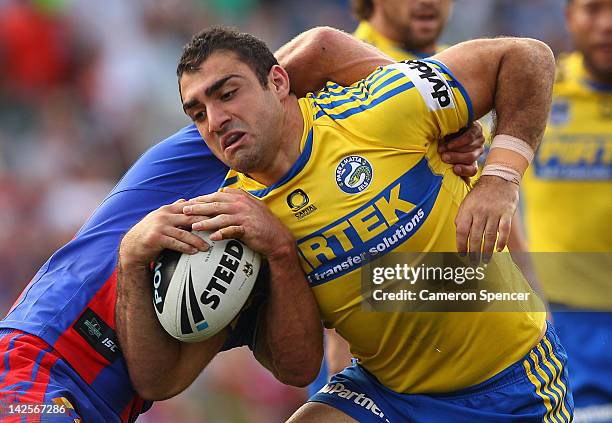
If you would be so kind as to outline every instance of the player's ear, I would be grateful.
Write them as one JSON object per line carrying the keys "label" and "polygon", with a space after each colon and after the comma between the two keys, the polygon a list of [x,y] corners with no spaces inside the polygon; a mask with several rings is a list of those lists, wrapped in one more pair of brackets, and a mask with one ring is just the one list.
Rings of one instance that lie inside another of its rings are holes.
{"label": "player's ear", "polygon": [[285,69],[278,65],[274,65],[271,69],[268,76],[270,89],[274,90],[281,99],[283,99],[289,95],[290,89],[290,84],[289,77]]}

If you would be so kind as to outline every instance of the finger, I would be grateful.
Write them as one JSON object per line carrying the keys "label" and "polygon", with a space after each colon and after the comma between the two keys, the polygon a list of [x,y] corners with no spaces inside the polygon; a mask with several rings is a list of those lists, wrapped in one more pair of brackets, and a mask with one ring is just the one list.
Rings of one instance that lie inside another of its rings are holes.
{"label": "finger", "polygon": [[183,243],[193,247],[198,250],[202,251],[206,251],[209,249],[209,245],[198,235],[194,234],[189,231],[174,227],[169,227],[165,229],[165,235],[175,239]]}
{"label": "finger", "polygon": [[493,252],[497,238],[498,228],[500,219],[496,218],[488,218],[485,226],[484,233],[483,256],[483,261],[487,263],[489,262]]}
{"label": "finger", "polygon": [[474,151],[478,151],[480,155],[484,149],[484,147],[482,143],[478,140],[474,140],[472,143],[460,146],[456,148],[447,148],[447,151],[454,152],[462,153],[466,153]]}
{"label": "finger", "polygon": [[195,203],[191,200],[188,200],[180,199],[168,205],[164,206],[160,209],[170,213],[177,214],[181,214],[182,212],[183,207],[187,206]]}
{"label": "finger", "polygon": [[224,187],[224,191],[217,191],[209,194],[198,196],[190,200],[196,203],[208,203],[217,201],[222,202],[230,202],[235,200],[235,194],[231,192],[226,192]]}
{"label": "finger", "polygon": [[455,220],[456,228],[456,237],[457,249],[460,254],[465,254],[467,251],[467,246],[468,238],[472,221],[472,216],[462,205],[459,210],[457,216]]}
{"label": "finger", "polygon": [[512,216],[506,214],[501,217],[499,224],[499,236],[497,242],[497,246],[496,250],[499,252],[503,250],[506,246],[510,235],[511,227]]}
{"label": "finger", "polygon": [[217,201],[202,203],[196,203],[184,207],[182,212],[188,215],[215,216],[222,214],[230,214],[233,209],[233,203]]}
{"label": "finger", "polygon": [[463,152],[483,146],[485,142],[484,136],[482,132],[482,127],[478,124],[479,125],[474,125],[467,131],[463,134],[456,138],[452,139],[446,144],[447,150],[458,151],[463,151]]}
{"label": "finger", "polygon": [[451,164],[464,164],[468,165],[474,163],[480,156],[484,148],[480,147],[472,151],[466,152],[460,152],[448,151],[441,154],[441,159],[445,162]]}
{"label": "finger", "polygon": [[176,238],[170,236],[164,235],[160,240],[160,245],[165,249],[169,249],[183,253],[194,254],[198,252],[198,249],[193,246],[186,243]]}
{"label": "finger", "polygon": [[192,224],[192,230],[214,232],[226,227],[239,225],[237,217],[233,215],[222,214],[205,220],[199,221]]}
{"label": "finger", "polygon": [[463,177],[468,177],[466,178],[472,177],[476,175],[478,171],[478,167],[476,163],[474,163],[470,165],[459,164],[453,166],[453,172],[457,175]]}
{"label": "finger", "polygon": [[211,240],[218,241],[224,239],[239,239],[243,237],[245,233],[244,227],[240,226],[228,226],[230,227],[225,227],[211,234],[210,237]]}
{"label": "finger", "polygon": [[201,221],[203,217],[198,215],[186,215],[181,213],[179,214],[168,214],[164,216],[162,221],[164,225],[175,227],[187,227],[191,228],[194,223]]}
{"label": "finger", "polygon": [[476,214],[473,218],[469,236],[469,251],[472,258],[479,261],[481,250],[482,252],[482,243],[484,230],[486,223],[485,217]]}
{"label": "finger", "polygon": [[239,195],[248,195],[243,189],[239,189],[227,187],[223,187],[221,191],[228,194]]}

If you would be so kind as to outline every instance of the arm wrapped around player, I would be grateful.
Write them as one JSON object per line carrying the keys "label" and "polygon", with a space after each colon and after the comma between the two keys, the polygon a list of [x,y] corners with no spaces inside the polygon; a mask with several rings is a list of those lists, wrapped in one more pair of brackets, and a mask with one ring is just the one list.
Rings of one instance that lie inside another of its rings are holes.
{"label": "arm wrapped around player", "polygon": [[300,265],[294,238],[286,227],[268,210],[267,206],[244,191],[226,188],[222,191],[196,198],[197,203],[184,208],[185,214],[205,216],[209,218],[193,224],[193,229],[211,231],[211,240],[238,238],[251,248],[264,256],[268,260],[270,276],[270,290],[259,319],[255,355],[282,383],[298,386],[305,386],[313,380],[318,373],[322,357],[322,327],[315,299],[309,287]]}

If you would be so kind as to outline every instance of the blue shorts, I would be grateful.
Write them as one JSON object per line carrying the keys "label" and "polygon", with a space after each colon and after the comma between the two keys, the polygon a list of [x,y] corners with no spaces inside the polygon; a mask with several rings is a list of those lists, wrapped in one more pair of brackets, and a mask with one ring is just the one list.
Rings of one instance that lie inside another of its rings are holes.
{"label": "blue shorts", "polygon": [[53,423],[74,423],[78,422],[99,423],[121,422],[120,417],[114,413],[63,359],[60,355],[39,338],[19,331],[3,329],[0,332],[0,420],[4,423],[36,422]]}
{"label": "blue shorts", "polygon": [[397,423],[413,422],[434,423],[441,422],[466,423],[544,422],[551,423],[570,423],[573,415],[573,400],[569,389],[566,365],[567,357],[550,323],[544,338],[525,357],[488,380],[475,386],[454,393],[435,395],[411,394],[400,394],[383,386],[361,366],[354,365],[333,376],[330,382],[308,401],[324,403],[336,408],[360,422],[374,422]]}
{"label": "blue shorts", "polygon": [[556,306],[552,305],[555,320],[554,324],[568,356],[568,367],[570,374],[575,405],[575,422],[612,422],[612,312],[578,311],[569,311],[557,310]]}

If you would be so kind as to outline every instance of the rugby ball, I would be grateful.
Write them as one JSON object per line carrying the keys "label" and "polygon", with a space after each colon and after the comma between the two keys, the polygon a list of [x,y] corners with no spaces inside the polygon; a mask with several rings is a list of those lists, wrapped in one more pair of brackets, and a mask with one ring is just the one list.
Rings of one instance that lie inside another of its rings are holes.
{"label": "rugby ball", "polygon": [[198,342],[208,339],[223,329],[236,317],[248,298],[255,284],[260,269],[261,257],[239,240],[233,239],[218,241],[210,241],[208,232],[194,231],[193,233],[203,238],[210,246],[209,250],[191,255],[164,249],[154,266],[153,283],[153,302],[159,320],[164,329],[173,337],[183,342]]}

